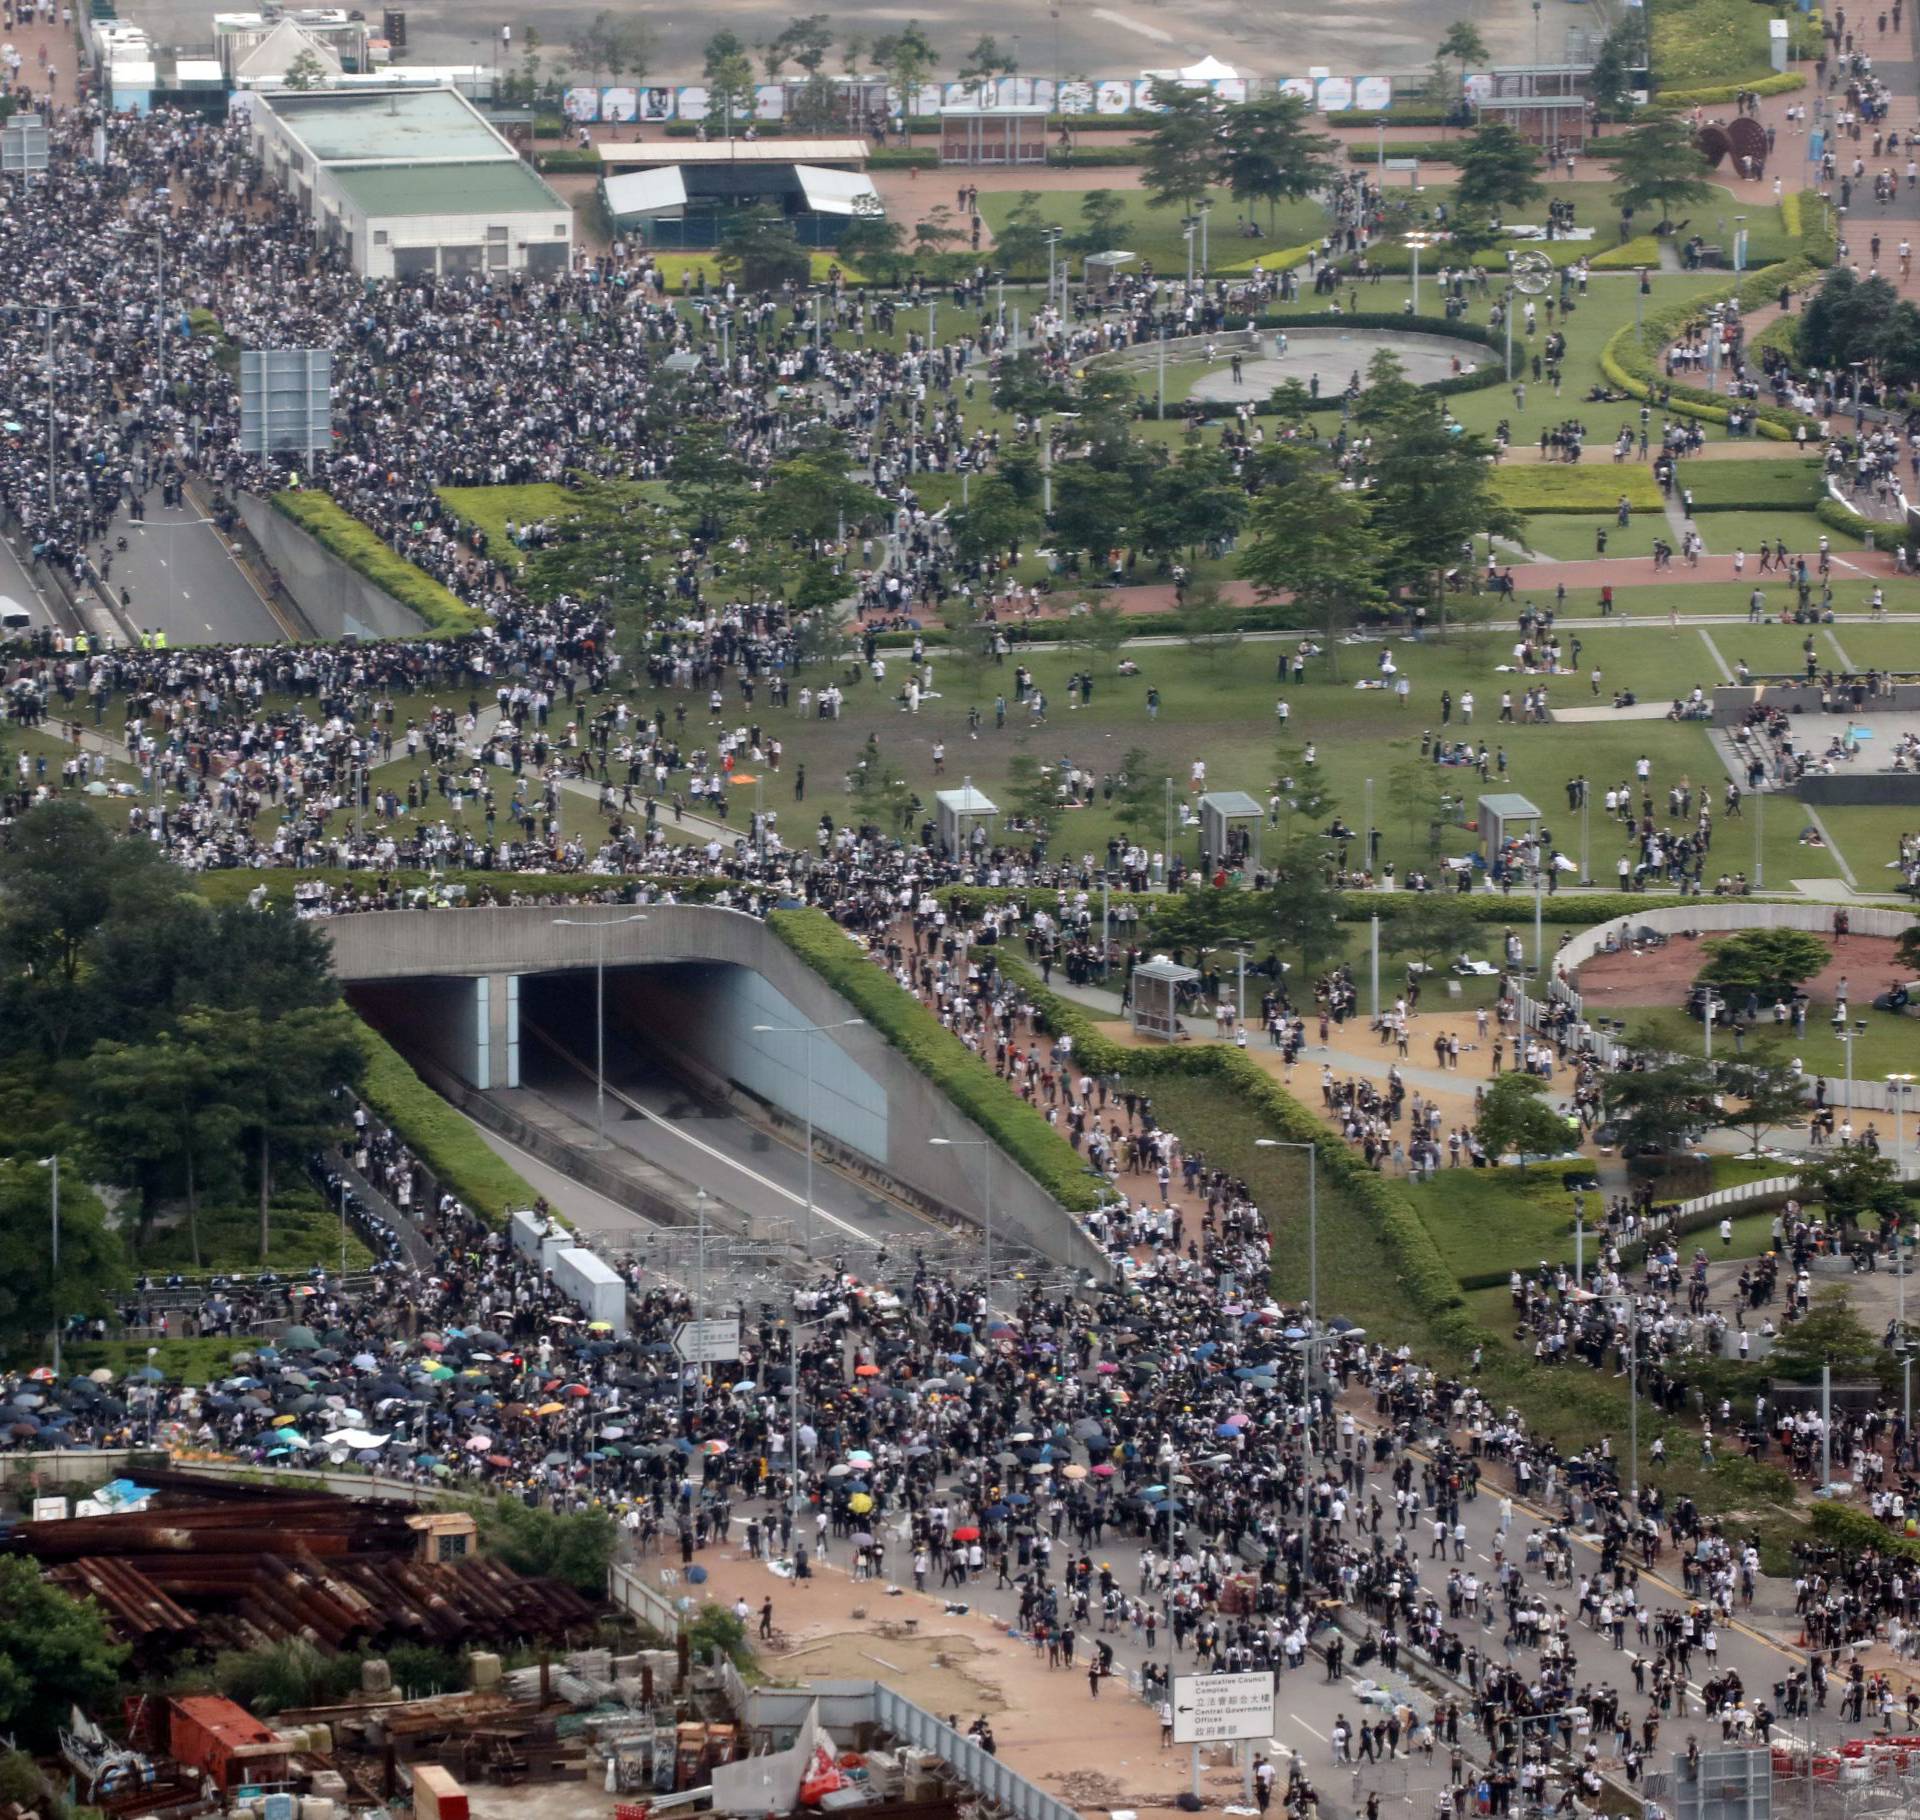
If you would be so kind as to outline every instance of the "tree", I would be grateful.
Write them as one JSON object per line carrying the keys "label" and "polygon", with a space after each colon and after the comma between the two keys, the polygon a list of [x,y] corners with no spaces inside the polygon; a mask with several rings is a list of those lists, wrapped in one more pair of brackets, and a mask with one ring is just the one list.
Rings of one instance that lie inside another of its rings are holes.
{"label": "tree", "polygon": [[1858,1145],[1830,1148],[1801,1165],[1798,1189],[1809,1200],[1821,1203],[1829,1219],[1846,1226],[1858,1227],[1874,1220],[1889,1226],[1906,1220],[1910,1210],[1895,1161]]}
{"label": "tree", "polygon": [[1382,576],[1390,587],[1420,591],[1435,607],[1443,636],[1447,607],[1445,575],[1481,531],[1518,539],[1525,531],[1521,517],[1494,494],[1493,446],[1483,437],[1450,429],[1441,400],[1421,391],[1373,400],[1375,387],[1363,396],[1361,416],[1372,438],[1366,468],[1373,521],[1388,533]]}
{"label": "tree", "polygon": [[962,237],[962,231],[954,222],[951,210],[945,204],[934,204],[924,217],[915,223],[912,233],[916,257],[925,260],[937,259],[948,245]]}
{"label": "tree", "polygon": [[1605,114],[1618,115],[1631,104],[1632,76],[1639,47],[1639,35],[1629,21],[1622,21],[1606,34],[1588,77],[1588,93],[1596,109]]}
{"label": "tree", "polygon": [[1575,1146],[1566,1116],[1547,1103],[1548,1083],[1538,1075],[1510,1071],[1496,1077],[1485,1090],[1475,1132],[1490,1159],[1496,1159],[1516,1154],[1523,1162],[1560,1156]]}
{"label": "tree", "polygon": [[1111,670],[1130,633],[1127,617],[1120,606],[1105,602],[1094,604],[1080,602],[1068,614],[1063,639],[1070,649],[1085,652]]}
{"label": "tree", "polygon": [[[796,132],[825,134],[844,124],[844,111],[841,98],[831,78],[819,72],[810,75],[797,91],[788,97],[786,120]],[[871,198],[856,198],[856,204]]]}
{"label": "tree", "polygon": [[793,17],[781,35],[782,42],[795,63],[806,73],[810,82],[820,75],[832,44],[829,15],[816,13]]}
{"label": "tree", "polygon": [[1057,785],[1053,777],[1032,754],[1023,753],[1015,756],[1009,763],[1006,792],[1010,806],[1030,831],[1042,838],[1050,830],[1059,805]]}
{"label": "tree", "polygon": [[1001,76],[1011,76],[1017,72],[1017,60],[1010,50],[1003,49],[991,34],[983,34],[961,66],[959,73],[960,83],[969,85],[989,82]]}
{"label": "tree", "polygon": [[703,73],[709,94],[709,113],[716,109],[722,113],[727,137],[732,138],[734,117],[750,120],[753,114],[753,66],[746,46],[732,30],[720,30],[709,39],[704,49]]}
{"label": "tree", "polygon": [[603,1595],[617,1539],[617,1527],[604,1508],[570,1513],[522,1503],[517,1498],[484,1498],[444,1501],[442,1508],[465,1511],[474,1517],[481,1550],[525,1576],[554,1579],[588,1594]]}
{"label": "tree", "polygon": [[1477,29],[1470,21],[1460,20],[1451,24],[1436,48],[1436,60],[1455,59],[1459,66],[1459,89],[1463,94],[1469,66],[1477,64],[1485,65],[1490,59],[1489,50]]}
{"label": "tree", "polygon": [[[995,249],[999,264],[1009,274],[1034,272],[1044,263],[1047,251],[1046,224],[1041,211],[1040,192],[1028,190],[1020,193],[1001,225],[995,231]],[[1029,358],[1023,354],[1015,359]]]}
{"label": "tree", "polygon": [[1196,436],[1184,445],[1174,460],[1159,467],[1153,474],[1139,523],[1139,543],[1146,553],[1164,559],[1183,549],[1191,555],[1204,543],[1237,535],[1250,510],[1245,488],[1236,482],[1226,451],[1217,446],[1206,446]]}
{"label": "tree", "polygon": [[1176,616],[1180,631],[1188,647],[1211,666],[1241,646],[1245,636],[1239,609],[1226,599],[1216,584],[1209,582],[1191,586]]}
{"label": "tree", "polygon": [[1065,242],[1071,250],[1085,254],[1114,250],[1126,230],[1127,206],[1123,198],[1113,190],[1100,188],[1087,191],[1081,198],[1079,210],[1083,226]]}
{"label": "tree", "polygon": [[153,1042],[138,1046],[102,1040],[89,1057],[81,1119],[91,1141],[99,1179],[120,1181],[138,1191],[141,1232],[149,1230],[163,1198],[178,1188],[185,1197],[191,1258],[197,1270],[201,1263],[197,1215],[207,1188],[237,1178],[238,1142],[245,1120],[238,1104],[244,1090],[244,1058],[211,1045],[199,1031],[182,1038],[165,1031]]}
{"label": "tree", "polygon": [[1345,940],[1339,918],[1342,901],[1331,885],[1322,842],[1311,836],[1290,844],[1264,862],[1269,881],[1266,888],[1232,895],[1245,901],[1249,935],[1277,950],[1290,950],[1299,957],[1302,978],[1310,977],[1341,951]]}
{"label": "tree", "polygon": [[886,282],[896,282],[905,257],[906,232],[899,223],[887,217],[880,208],[857,208],[835,245],[836,256],[856,267],[868,277]]}
{"label": "tree", "polygon": [[1539,148],[1501,121],[1479,125],[1459,146],[1454,156],[1458,169],[1455,203],[1465,209],[1520,207],[1543,195]]}
{"label": "tree", "polygon": [[789,222],[777,209],[762,204],[732,210],[716,250],[716,263],[724,273],[746,292],[772,292],[789,285],[802,289],[811,278],[810,255],[800,245]]}
{"label": "tree", "polygon": [[306,91],[323,87],[327,77],[326,65],[311,47],[301,49],[288,66],[282,78],[282,85],[289,90]]}
{"label": "tree", "polygon": [[1152,774],[1151,760],[1145,748],[1136,746],[1128,749],[1114,778],[1113,801],[1114,811],[1124,831],[1151,825],[1151,818],[1160,813],[1164,802],[1164,780]]}
{"label": "tree", "polygon": [[1830,957],[1828,947],[1818,936],[1792,929],[1753,929],[1706,941],[1702,946],[1710,959],[1696,976],[1696,984],[1717,987],[1727,994],[1752,992],[1765,1004],[1792,997],[1800,983],[1821,971]]}
{"label": "tree", "polygon": [[1275,753],[1276,777],[1274,791],[1280,800],[1283,842],[1290,846],[1294,840],[1294,818],[1298,816],[1308,830],[1318,830],[1331,822],[1337,805],[1321,766],[1306,761],[1304,747],[1283,745]]}
{"label": "tree", "polygon": [[1219,174],[1237,201],[1251,204],[1264,199],[1269,208],[1269,229],[1271,233],[1279,201],[1299,201],[1330,186],[1336,174],[1333,139],[1310,128],[1308,104],[1298,96],[1279,95],[1247,101],[1227,112],[1218,164]]}
{"label": "tree", "polygon": [[1830,271],[1801,314],[1796,340],[1797,351],[1805,362],[1843,372],[1857,362],[1872,368],[1881,377],[1898,383],[1911,379],[1920,367],[1920,314],[1884,277],[1859,278],[1849,267],[1839,266]]}
{"label": "tree", "polygon": [[1695,144],[1690,120],[1685,112],[1650,112],[1625,134],[1603,143],[1600,155],[1614,167],[1614,201],[1624,216],[1658,204],[1663,225],[1669,220],[1672,208],[1698,206],[1711,201],[1716,192],[1708,180],[1709,164]]}
{"label": "tree", "polygon": [[964,562],[982,563],[1003,557],[1013,559],[1022,541],[1039,523],[1037,511],[1021,500],[1004,476],[997,473],[986,476],[970,487],[970,502],[949,514],[955,552]]}
{"label": "tree", "polygon": [[1876,1337],[1854,1314],[1845,1291],[1835,1287],[1816,1294],[1805,1316],[1782,1327],[1769,1355],[1769,1367],[1780,1376],[1800,1382],[1819,1382],[1823,1367],[1830,1367],[1836,1378],[1874,1376],[1889,1362]]}
{"label": "tree", "polygon": [[1065,466],[1055,479],[1052,524],[1061,548],[1067,552],[1086,552],[1096,563],[1104,560],[1107,552],[1122,542],[1139,503],[1127,476],[1077,461]]}
{"label": "tree", "polygon": [[[615,609],[650,609],[665,600],[665,577],[656,567],[672,548],[673,536],[660,508],[639,496],[631,483],[593,479],[570,495],[568,512],[557,526],[555,538],[530,555],[521,575],[536,598],[553,599],[562,595],[607,602]],[[694,512],[697,520],[702,506],[745,492],[736,468],[725,473],[710,503],[698,484],[688,481],[686,489],[695,495]],[[705,445],[696,424],[676,452],[676,481],[681,458],[697,464]]]}
{"label": "tree", "polygon": [[1215,176],[1219,155],[1211,102],[1208,92],[1158,80],[1151,87],[1151,99],[1161,111],[1143,144],[1140,171],[1142,187],[1157,207],[1178,204],[1191,214]]}
{"label": "tree", "polygon": [[1895,958],[1905,968],[1920,969],[1920,922],[1914,922],[1902,932],[1896,942]]}
{"label": "tree", "polygon": [[1390,956],[1406,954],[1430,966],[1459,956],[1472,944],[1481,927],[1470,906],[1452,891],[1395,893],[1381,924],[1381,949]]}
{"label": "tree", "polygon": [[912,123],[916,109],[919,90],[938,63],[938,54],[916,18],[899,31],[875,37],[871,52],[873,62],[887,74],[899,92],[903,139],[910,144]]}
{"label": "tree", "polygon": [[130,1280],[127,1255],[118,1235],[106,1228],[104,1210],[79,1169],[64,1167],[61,1184],[60,1269],[53,1271],[50,1251],[51,1171],[36,1158],[0,1161],[0,1347],[10,1353],[37,1347],[57,1323],[76,1315],[109,1314],[112,1295]]}
{"label": "tree", "polygon": [[1388,784],[1393,806],[1401,814],[1411,834],[1427,836],[1430,850],[1435,850],[1438,827],[1445,814],[1449,794],[1442,769],[1421,755],[1411,741],[1394,741],[1395,758],[1388,771]]}
{"label": "tree", "polygon": [[1714,1122],[1718,1127],[1748,1133],[1751,1151],[1758,1152],[1769,1129],[1797,1129],[1807,1122],[1803,1080],[1785,1063],[1765,1051],[1719,1063],[1714,1073],[1724,1102]]}
{"label": "tree", "polygon": [[0,1557],[0,1729],[24,1749],[51,1755],[73,1708],[98,1712],[116,1687],[128,1650],[110,1641],[101,1608],[91,1600],[77,1599],[43,1578],[35,1561],[19,1556]]}
{"label": "tree", "polygon": [[1343,484],[1337,472],[1318,460],[1297,462],[1293,476],[1266,490],[1255,501],[1248,522],[1249,540],[1239,553],[1237,568],[1263,598],[1290,596],[1300,625],[1318,627],[1324,632],[1330,669],[1338,677],[1337,643],[1362,612],[1380,600],[1379,574],[1388,546],[1377,528],[1373,503],[1366,494]]}
{"label": "tree", "polygon": [[1624,1152],[1670,1154],[1710,1123],[1715,1116],[1713,1076],[1702,1061],[1652,1051],[1635,1054],[1629,1067],[1607,1073],[1602,1079],[1603,1105]]}

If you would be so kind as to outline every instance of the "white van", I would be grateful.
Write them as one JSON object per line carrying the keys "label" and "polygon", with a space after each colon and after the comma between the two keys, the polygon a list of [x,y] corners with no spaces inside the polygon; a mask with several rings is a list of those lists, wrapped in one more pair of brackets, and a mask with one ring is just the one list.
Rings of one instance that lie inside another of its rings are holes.
{"label": "white van", "polygon": [[32,629],[33,617],[29,610],[10,597],[0,596],[0,638],[22,636]]}

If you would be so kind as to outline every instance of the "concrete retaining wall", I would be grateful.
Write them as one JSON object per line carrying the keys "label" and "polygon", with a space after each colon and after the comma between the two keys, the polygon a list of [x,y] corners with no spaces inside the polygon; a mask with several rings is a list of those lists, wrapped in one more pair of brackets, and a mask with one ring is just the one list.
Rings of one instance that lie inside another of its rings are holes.
{"label": "concrete retaining wall", "polygon": [[[564,925],[541,906],[356,914],[321,922],[332,943],[335,973],[348,985],[592,970],[596,960],[596,923],[604,920],[607,969],[691,963],[742,968],[756,975],[807,1024],[832,1024],[848,1018],[852,1010],[756,916],[711,907],[654,905],[640,922],[624,907],[576,909]],[[871,1028],[863,1025],[820,1036],[815,1076],[828,1078],[831,1047],[844,1053],[849,1077],[864,1076],[885,1090],[886,1154],[871,1159],[913,1193],[976,1224],[984,1207],[985,1152],[976,1145],[981,1134],[928,1079]],[[993,1165],[995,1229],[1059,1262],[1106,1279],[1112,1266],[1078,1221],[1004,1154]],[[779,1077],[779,1110],[791,1119],[805,1116],[793,1069]],[[964,1150],[935,1148],[932,1137],[965,1140]],[[478,1120],[495,1125],[493,1116],[456,1097]]]}
{"label": "concrete retaining wall", "polygon": [[306,618],[323,639],[415,637],[425,635],[425,624],[417,614],[339,559],[263,498],[242,492],[236,497],[241,518]]}

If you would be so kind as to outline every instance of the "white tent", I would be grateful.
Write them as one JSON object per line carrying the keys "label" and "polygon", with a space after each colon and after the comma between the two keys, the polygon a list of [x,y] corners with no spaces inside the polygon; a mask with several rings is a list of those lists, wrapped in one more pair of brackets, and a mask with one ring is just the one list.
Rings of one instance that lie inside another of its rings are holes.
{"label": "white tent", "polygon": [[236,65],[234,77],[236,83],[256,83],[282,80],[303,53],[310,53],[320,64],[326,80],[338,79],[344,72],[341,60],[331,48],[305,31],[291,20],[282,18]]}
{"label": "white tent", "polygon": [[850,216],[868,209],[878,212],[882,204],[872,181],[862,173],[798,163],[793,168],[809,210],[815,213]]}
{"label": "white tent", "polygon": [[607,207],[616,221],[642,217],[683,214],[688,198],[682,173],[678,165],[663,168],[628,172],[605,178],[603,184]]}
{"label": "white tent", "polygon": [[1181,79],[1187,81],[1212,81],[1237,79],[1238,72],[1235,67],[1225,64],[1210,54],[1195,65],[1182,69],[1179,73]]}

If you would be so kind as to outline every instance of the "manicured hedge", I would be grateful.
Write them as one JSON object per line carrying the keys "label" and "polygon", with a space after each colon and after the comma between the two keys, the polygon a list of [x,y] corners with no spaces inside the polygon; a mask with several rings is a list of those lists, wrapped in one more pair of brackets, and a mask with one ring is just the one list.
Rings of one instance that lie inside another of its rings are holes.
{"label": "manicured hedge", "polygon": [[1660,242],[1656,236],[1648,234],[1636,236],[1589,259],[1590,269],[1606,271],[1632,270],[1642,267],[1658,269],[1660,262]]}
{"label": "manicured hedge", "polygon": [[[1601,353],[1602,370],[1611,383],[1642,399],[1667,382],[1662,365],[1651,350],[1665,348],[1690,324],[1703,318],[1712,305],[1733,301],[1743,313],[1772,299],[1782,286],[1802,284],[1818,267],[1805,256],[1766,267],[1685,301],[1645,313],[1641,330],[1628,323],[1609,338]],[[1671,408],[1675,414],[1712,422],[1727,422],[1726,397],[1693,386],[1671,383]],[[1787,442],[1802,419],[1795,413],[1761,403],[1756,408],[1756,431],[1765,438]]]}
{"label": "manicured hedge", "polygon": [[[1455,148],[1452,142],[1436,140],[1407,141],[1386,145],[1385,158],[1404,157],[1436,162],[1448,162]],[[1377,143],[1355,144],[1346,147],[1346,157],[1350,162],[1364,164],[1380,162],[1381,150]]]}
{"label": "manicured hedge", "polygon": [[[1654,908],[1670,908],[1683,901],[1672,893],[1621,893],[1567,889],[1543,898],[1542,923],[1580,928],[1639,917]],[[955,915],[1006,903],[1055,905],[1058,893],[1049,888],[949,886],[940,891],[941,898]],[[1504,925],[1531,914],[1531,893],[1517,888],[1513,895],[1475,891],[1459,901],[1475,921]],[[1335,893],[1340,921],[1363,922],[1376,913],[1387,917],[1396,904],[1407,901],[1411,893]],[[1115,893],[1108,895],[1110,904],[1136,907],[1145,915],[1167,902],[1164,893]],[[1802,901],[1783,896],[1771,900],[1763,896],[1749,901]]]}
{"label": "manicured hedge", "polygon": [[1649,105],[1672,108],[1731,104],[1742,92],[1764,97],[1796,91],[1806,86],[1806,76],[1793,72],[1763,75],[1745,83],[1729,83],[1692,88],[1659,89]]}
{"label": "manicured hedge", "polygon": [[1100,1032],[1085,1009],[1046,988],[1022,962],[1003,953],[1000,964],[1018,978],[1048,1029],[1072,1036],[1076,1063],[1095,1073],[1120,1073],[1136,1078],[1170,1075],[1216,1079],[1227,1096],[1254,1107],[1284,1142],[1312,1144],[1320,1180],[1355,1202],[1376,1224],[1399,1269],[1399,1283],[1411,1304],[1449,1341],[1470,1346],[1485,1337],[1464,1310],[1461,1291],[1428,1230],[1397,1183],[1368,1168],[1355,1150],[1238,1049],[1222,1045],[1169,1045],[1148,1049],[1125,1048]]}
{"label": "manicured hedge", "polygon": [[495,894],[546,897],[615,888],[632,896],[640,887],[672,891],[681,902],[705,901],[727,888],[725,880],[681,877],[616,877],[577,873],[536,874],[480,871],[431,872],[403,869],[380,873],[342,868],[264,869],[236,868],[197,874],[193,883],[198,893],[218,906],[242,902],[256,889],[264,887],[269,905],[291,905],[297,885],[318,882],[337,890],[381,884],[398,891],[430,886],[465,886],[469,906]]}
{"label": "manicured hedge", "polygon": [[[1289,603],[1247,605],[1235,615],[1235,626],[1242,631],[1287,631],[1303,629],[1306,623]],[[1179,636],[1186,630],[1181,618],[1172,612],[1128,616],[1127,627],[1128,639]],[[880,649],[909,649],[917,637],[936,644],[942,635],[938,628],[918,633],[907,631],[877,634],[876,643]],[[1065,621],[1036,621],[1036,637],[1045,640],[1056,640],[1066,631]],[[1063,576],[1055,582],[1056,592],[1068,598],[1076,597],[1072,579]],[[1020,644],[1015,640],[1012,647],[1018,652]]]}
{"label": "manicured hedge", "polygon": [[400,1053],[368,1025],[361,1024],[361,1039],[368,1062],[361,1095],[397,1132],[446,1189],[497,1228],[514,1209],[532,1207],[536,1192],[482,1140],[476,1128],[418,1076]]}
{"label": "manicured hedge", "polygon": [[880,148],[868,153],[867,168],[873,170],[918,168],[923,169],[938,168],[939,161],[937,149],[923,146]]}
{"label": "manicured hedge", "polygon": [[282,491],[273,495],[272,506],[319,541],[324,548],[423,618],[428,636],[450,636],[472,631],[484,623],[484,615],[459,600],[449,590],[389,547],[379,536],[320,490]]}
{"label": "manicured hedge", "polygon": [[601,175],[609,171],[596,149],[571,147],[539,152],[536,156],[536,168],[544,173]]}
{"label": "manicured hedge", "polygon": [[1135,141],[1120,145],[1092,147],[1050,148],[1045,161],[1050,166],[1065,168],[1098,168],[1139,166],[1143,161],[1148,148],[1144,143]]}
{"label": "manicured hedge", "polygon": [[1884,1555],[1920,1562],[1920,1541],[1906,1537],[1882,1524],[1865,1511],[1830,1499],[1816,1499],[1811,1507],[1810,1518],[1813,1529],[1821,1541],[1856,1556],[1872,1548]]}
{"label": "manicured hedge", "polygon": [[[664,126],[664,136],[679,139],[691,139],[699,137],[704,123],[673,121]],[[764,121],[755,119],[752,123],[756,138],[782,137],[787,130],[783,121]],[[717,124],[724,133],[725,121],[723,117]]]}
{"label": "manicured hedge", "polygon": [[1874,521],[1858,514],[1828,494],[1820,499],[1814,508],[1816,518],[1830,530],[1864,541],[1871,534],[1877,543],[1890,546],[1901,541],[1904,535],[1903,527],[1895,523]]}
{"label": "manicured hedge", "polygon": [[768,919],[774,934],[853,1006],[875,1029],[1063,1207],[1089,1212],[1106,1198],[1100,1179],[1039,1111],[1013,1093],[999,1076],[916,998],[879,967],[824,913],[814,910],[775,911]]}
{"label": "manicured hedge", "polygon": [[1657,511],[1663,506],[1660,491],[1649,469],[1636,466],[1544,463],[1536,465],[1498,467],[1492,476],[1494,491],[1503,504],[1528,513],[1612,513],[1623,494],[1634,510]]}
{"label": "manicured hedge", "polygon": [[1230,277],[1236,275],[1250,275],[1257,263],[1265,273],[1278,273],[1294,269],[1323,249],[1323,241],[1317,241],[1258,254],[1227,264],[1214,263],[1210,274],[1217,277]]}

